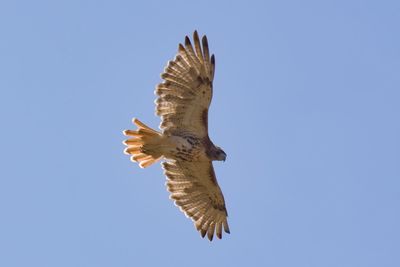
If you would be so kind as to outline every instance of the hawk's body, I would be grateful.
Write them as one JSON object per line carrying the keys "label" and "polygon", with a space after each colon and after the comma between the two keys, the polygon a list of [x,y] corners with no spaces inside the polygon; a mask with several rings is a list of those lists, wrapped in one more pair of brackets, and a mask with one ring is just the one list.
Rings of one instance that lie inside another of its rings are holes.
{"label": "hawk's body", "polygon": [[164,158],[168,161],[162,164],[167,178],[167,188],[171,193],[171,197],[186,215],[193,219],[197,228],[204,238],[206,232],[210,241],[215,231],[220,239],[222,235],[222,225],[228,234],[227,213],[223,196],[217,182],[212,164],[212,160],[225,160],[226,154],[212,143],[208,135],[208,110],[212,97],[212,83],[214,75],[215,65],[214,55],[209,56],[208,45],[205,35],[202,40],[203,50],[201,47],[198,35],[195,30],[194,37],[194,50],[187,36],[185,40],[185,46],[179,44],[179,51],[174,60],[169,62],[164,72],[161,76],[165,81],[157,86],[155,93],[159,96],[156,101],[156,114],[162,117],[160,127],[162,133],[155,131],[135,118],[133,122],[139,127],[137,131],[127,130],[123,133],[133,138],[124,141],[127,146],[125,152],[132,155],[132,160],[139,162],[140,166],[144,168]]}

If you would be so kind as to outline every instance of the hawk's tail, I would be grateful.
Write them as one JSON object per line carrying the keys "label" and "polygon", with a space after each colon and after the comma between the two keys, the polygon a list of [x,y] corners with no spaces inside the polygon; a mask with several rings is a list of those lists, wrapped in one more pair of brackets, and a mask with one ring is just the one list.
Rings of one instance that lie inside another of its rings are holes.
{"label": "hawk's tail", "polygon": [[162,155],[160,154],[159,147],[161,143],[162,139],[162,134],[154,130],[147,126],[134,117],[133,122],[139,129],[135,131],[131,130],[124,130],[124,135],[131,137],[123,142],[127,147],[124,151],[126,155],[127,154],[132,155],[131,160],[139,163],[140,168],[145,168],[151,165],[161,159]]}

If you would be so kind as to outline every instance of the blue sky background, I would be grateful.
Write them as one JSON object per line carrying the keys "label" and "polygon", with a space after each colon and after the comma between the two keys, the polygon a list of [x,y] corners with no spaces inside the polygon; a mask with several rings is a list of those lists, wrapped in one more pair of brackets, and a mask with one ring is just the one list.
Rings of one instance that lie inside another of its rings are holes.
{"label": "blue sky background", "polygon": [[[0,266],[205,266],[325,266],[400,266],[400,30],[400,2],[393,1],[140,1],[1,1],[0,6],[0,160]],[[132,127],[131,118],[135,116],[153,127],[158,127],[159,118],[154,115],[153,92],[166,62],[174,57],[179,42],[195,29],[208,36],[211,51],[216,54],[216,73],[213,102],[210,111],[210,137],[228,153],[227,162],[215,162],[216,173],[227,203],[231,234],[211,243],[200,238],[193,225],[170,201],[164,185],[165,179],[159,165],[143,170],[123,155],[122,130]]]}

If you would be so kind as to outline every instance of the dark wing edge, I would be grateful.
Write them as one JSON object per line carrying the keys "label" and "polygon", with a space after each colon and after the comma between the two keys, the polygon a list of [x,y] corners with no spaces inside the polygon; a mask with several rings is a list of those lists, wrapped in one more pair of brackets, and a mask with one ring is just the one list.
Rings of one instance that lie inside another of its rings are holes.
{"label": "dark wing edge", "polygon": [[227,219],[228,215],[225,204],[224,197],[217,182],[211,160],[208,162],[197,162],[169,161],[163,163],[164,174],[167,176],[166,188],[171,193],[170,197],[185,215],[193,220],[196,228],[204,239],[206,233],[208,238],[211,242],[215,233],[218,238],[222,239],[222,227],[226,233],[230,233]]}

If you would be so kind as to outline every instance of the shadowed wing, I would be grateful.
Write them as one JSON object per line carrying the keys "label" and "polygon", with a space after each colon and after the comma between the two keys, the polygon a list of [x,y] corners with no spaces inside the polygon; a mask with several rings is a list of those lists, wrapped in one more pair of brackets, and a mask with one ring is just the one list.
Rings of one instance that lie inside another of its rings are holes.
{"label": "shadowed wing", "polygon": [[227,221],[227,212],[223,195],[217,182],[211,161],[199,162],[175,161],[163,162],[163,168],[168,179],[166,185],[169,192],[171,193],[170,198],[174,200],[176,205],[189,217],[194,221],[196,228],[200,232],[203,238],[206,234],[211,241],[215,231],[218,238],[222,238],[222,226],[226,232],[229,233],[229,227]]}
{"label": "shadowed wing", "polygon": [[162,117],[162,121],[159,128],[165,133],[181,132],[182,130],[195,133],[199,137],[203,137],[208,135],[208,110],[212,97],[212,83],[214,75],[215,65],[214,54],[210,59],[208,45],[206,35],[202,39],[202,48],[197,31],[193,33],[194,49],[188,37],[185,38],[185,45],[179,44],[179,49],[178,53],[173,61],[169,61],[167,66],[161,76],[165,81],[158,85],[155,92],[159,97],[156,101],[156,114]]}

